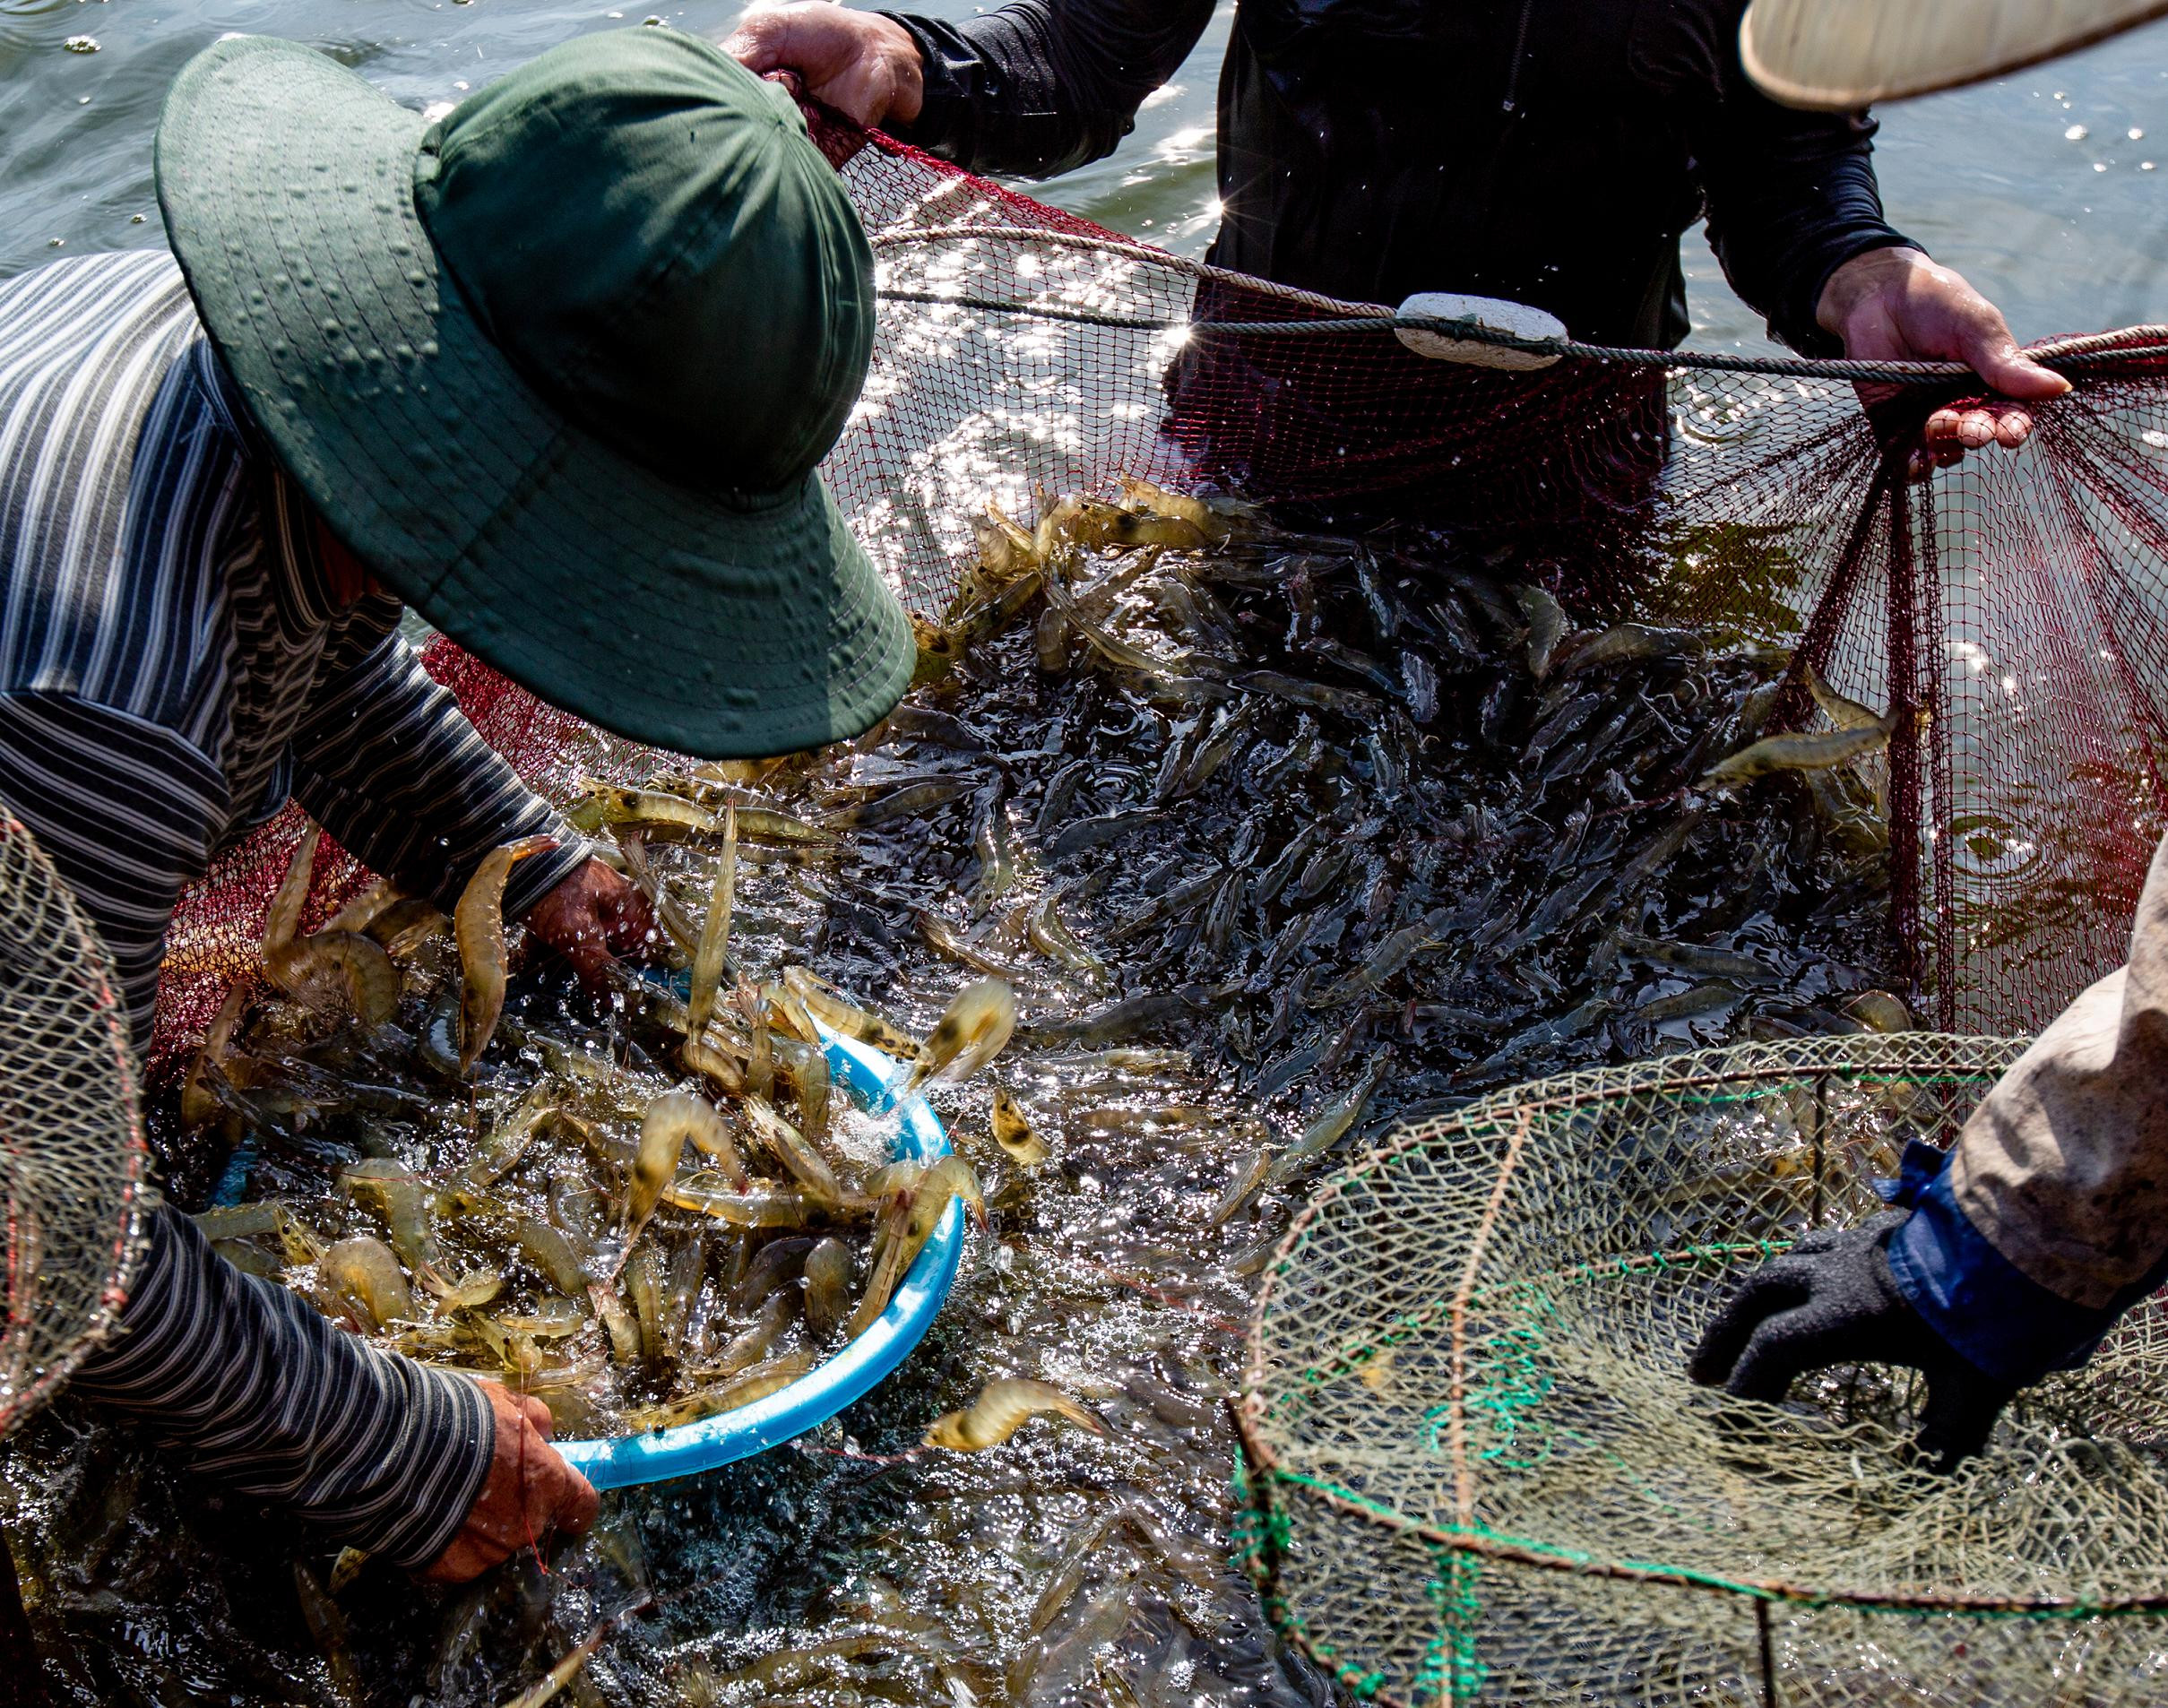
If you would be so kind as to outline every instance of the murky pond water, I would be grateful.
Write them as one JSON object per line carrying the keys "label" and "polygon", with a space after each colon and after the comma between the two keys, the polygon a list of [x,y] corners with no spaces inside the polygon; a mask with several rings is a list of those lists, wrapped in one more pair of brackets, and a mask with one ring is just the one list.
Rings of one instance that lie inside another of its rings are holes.
{"label": "murky pond water", "polygon": [[[765,784],[773,805],[816,815],[939,781],[825,867],[765,866],[747,876],[742,945],[756,971],[797,962],[923,1028],[961,983],[992,967],[1017,983],[1025,1028],[996,1070],[1054,1145],[1041,1169],[1009,1170],[984,1143],[985,1089],[952,1095],[943,1111],[987,1166],[991,1214],[937,1328],[900,1377],[802,1444],[702,1479],[609,1498],[596,1538],[446,1595],[367,1569],[312,1626],[295,1583],[329,1556],[178,1476],[81,1410],[63,1406],[8,1449],[0,1500],[55,1677],[82,1703],[504,1702],[608,1617],[626,1609],[566,1699],[585,1703],[1306,1704],[1328,1700],[1326,1683],[1278,1649],[1228,1551],[1231,1391],[1251,1279],[1307,1178],[1400,1116],[1550,1068],[1699,1041],[1851,1026],[1850,1000],[1879,984],[1883,860],[1872,781],[1629,815],[1751,735],[1779,659],[1749,623],[1704,637],[1615,628],[1620,611],[1559,611],[1522,585],[1534,568],[1412,533],[1313,539],[1268,529],[1224,549],[1093,556],[1070,585],[1078,619],[1051,634],[1025,622],[984,638],[950,677],[918,690],[884,736]],[[620,22],[607,8],[481,0],[464,5],[0,0],[0,275],[63,254],[158,240],[144,147],[160,89],[191,51],[229,29],[307,35],[412,103],[453,97],[572,31]],[[2168,34],[2157,29],[2051,71],[1905,109],[1890,120],[1884,169],[1894,216],[2010,307],[2022,336],[2157,313],[2162,244],[2146,140],[2168,70]],[[1122,153],[1049,192],[1096,218],[1195,251],[1210,235],[1212,63],[1225,17]],[[1003,1374],[1036,1376],[1081,1397],[1110,1427],[1105,1439],[1037,1428],[980,1456],[920,1451],[927,1422]],[[263,1136],[272,1163],[324,1171],[366,1148],[337,1122]],[[514,1005],[529,1024],[609,1034],[608,1020],[535,983]],[[1702,342],[1756,336],[1696,249]],[[1049,951],[1047,908],[1102,975]],[[719,34],[735,8],[695,4],[668,17]]]}

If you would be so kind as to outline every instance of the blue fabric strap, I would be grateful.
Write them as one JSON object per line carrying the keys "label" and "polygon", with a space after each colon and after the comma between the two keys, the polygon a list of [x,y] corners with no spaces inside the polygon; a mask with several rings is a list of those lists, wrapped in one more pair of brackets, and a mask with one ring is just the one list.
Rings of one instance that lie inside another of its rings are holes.
{"label": "blue fabric strap", "polygon": [[1885,1195],[1914,1212],[1891,1238],[1887,1250],[1891,1272],[1900,1291],[1931,1329],[1967,1360],[1990,1376],[2022,1387],[2051,1371],[2083,1364],[2126,1307],[2151,1288],[2132,1289],[2129,1298],[2106,1310],[2078,1307],[2041,1286],[2011,1264],[1966,1216],[1954,1196],[1947,1155],[1916,1140],[1907,1146],[1901,1177]]}

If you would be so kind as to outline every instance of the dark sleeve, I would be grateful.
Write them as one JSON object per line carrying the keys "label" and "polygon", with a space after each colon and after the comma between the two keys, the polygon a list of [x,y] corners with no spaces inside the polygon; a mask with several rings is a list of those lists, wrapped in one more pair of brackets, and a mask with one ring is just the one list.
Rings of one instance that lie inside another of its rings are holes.
{"label": "dark sleeve", "polygon": [[398,634],[361,623],[327,649],[316,690],[294,734],[295,795],[319,823],[364,863],[451,907],[480,858],[500,844],[532,833],[554,835],[558,848],[515,865],[505,893],[507,912],[521,914],[582,863],[592,850],[479,737],[448,691],[428,676],[413,650]]}
{"label": "dark sleeve", "polygon": [[1741,71],[1724,97],[1705,108],[1706,121],[1692,142],[1706,204],[1708,237],[1735,291],[1766,317],[1772,335],[1806,356],[1841,357],[1842,342],[1818,326],[1816,311],[1824,286],[1837,266],[1866,250],[1893,246],[1918,247],[1885,221],[1870,147],[1876,125],[1867,115],[1803,113],[1780,107],[1751,88]]}
{"label": "dark sleeve", "polygon": [[1105,156],[1132,130],[1138,105],[1178,70],[1211,20],[1214,0],[1012,0],[1012,4],[959,25],[900,13],[885,13],[914,36],[924,63],[924,102],[916,122],[896,130],[899,138],[974,171],[1051,176]]}
{"label": "dark sleeve", "polygon": [[149,1246],[114,1340],[81,1365],[70,1386],[76,1396],[138,1415],[151,1430],[186,1454],[192,1470],[250,1497],[281,1503],[333,1538],[406,1567],[427,1566],[450,1542],[481,1488],[495,1448],[494,1417],[472,1380],[384,1351],[333,1326],[306,1301],[282,1287],[245,1275],[218,1256],[188,1218],[163,1207],[153,1216]]}

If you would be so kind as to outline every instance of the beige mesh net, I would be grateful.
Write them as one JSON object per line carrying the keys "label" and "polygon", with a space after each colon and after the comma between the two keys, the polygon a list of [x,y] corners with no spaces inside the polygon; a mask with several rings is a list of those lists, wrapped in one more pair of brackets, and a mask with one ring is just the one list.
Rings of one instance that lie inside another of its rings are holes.
{"label": "beige mesh net", "polygon": [[0,1323],[0,1436],[10,1432],[41,1404],[117,1316],[138,1248],[146,1162],[125,1022],[106,951],[30,832],[0,804],[0,1172],[5,1218],[0,1238],[4,1318]]}
{"label": "beige mesh net", "polygon": [[2168,1698],[2168,1316],[2158,1297],[2129,1316],[2088,1366],[2019,1396],[1985,1455],[1947,1479],[1908,1464],[1917,1379],[1883,1367],[1837,1369],[1801,1383],[1784,1406],[1745,1403],[1689,1385],[1689,1350],[1734,1278],[1813,1228],[1864,1219],[1911,1137],[1946,1145],[2022,1040],[1906,1034],[1813,1039],[1680,1056],[1533,1083],[1409,1129],[1323,1186],[1291,1227],[1266,1275],[1252,1323],[1242,1408],[1243,1550],[1277,1624],[1361,1699],[1393,1704],[2111,1704]]}

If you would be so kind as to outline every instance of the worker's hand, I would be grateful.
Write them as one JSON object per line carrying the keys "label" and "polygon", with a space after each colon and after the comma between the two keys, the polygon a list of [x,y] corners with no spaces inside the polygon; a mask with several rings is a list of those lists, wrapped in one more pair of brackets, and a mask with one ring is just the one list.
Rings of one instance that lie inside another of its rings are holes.
{"label": "worker's hand", "polygon": [[1916,1451],[1934,1469],[1946,1472],[1982,1451],[2013,1389],[1981,1372],[1940,1339],[1913,1310],[1894,1282],[1887,1256],[1888,1241],[1911,1212],[1886,1212],[1853,1229],[1816,1231],[1743,1280],[1706,1332],[1689,1363],[1689,1376],[1701,1385],[1723,1385],[1733,1397],[1779,1403],[1799,1375],[1835,1364],[1873,1363],[1909,1367],[1925,1375],[1928,1391]]}
{"label": "worker's hand", "polygon": [[923,65],[915,39],[902,26],[886,18],[817,0],[799,0],[795,4],[750,8],[722,47],[757,75],[789,70],[799,75],[811,97],[840,111],[865,128],[909,123],[920,115],[923,93]]}
{"label": "worker's hand", "polygon": [[616,956],[643,962],[651,958],[659,943],[659,927],[648,901],[637,887],[601,861],[591,858],[533,905],[526,916],[527,927],[568,959],[591,993],[606,996],[613,987],[609,975]]}
{"label": "worker's hand", "polygon": [[[1914,473],[1958,462],[1966,452],[1994,444],[2012,450],[2024,443],[2033,428],[2033,417],[2019,404],[2060,397],[2070,389],[2069,381],[2021,354],[2001,313],[1957,274],[1910,248],[1885,247],[1856,255],[1835,270],[1825,287],[1817,310],[1819,325],[1843,341],[1847,357],[1853,359],[1960,360],[1972,367],[2000,398],[1935,411],[1926,424]],[[1875,387],[1861,388],[1869,401],[1886,393]]]}
{"label": "worker's hand", "polygon": [[550,1414],[540,1401],[514,1394],[497,1382],[481,1382],[495,1417],[495,1444],[489,1470],[459,1532],[421,1575],[430,1581],[453,1584],[468,1581],[530,1545],[540,1548],[554,1530],[580,1535],[594,1523],[600,1500],[592,1485],[548,1445],[553,1428]]}

